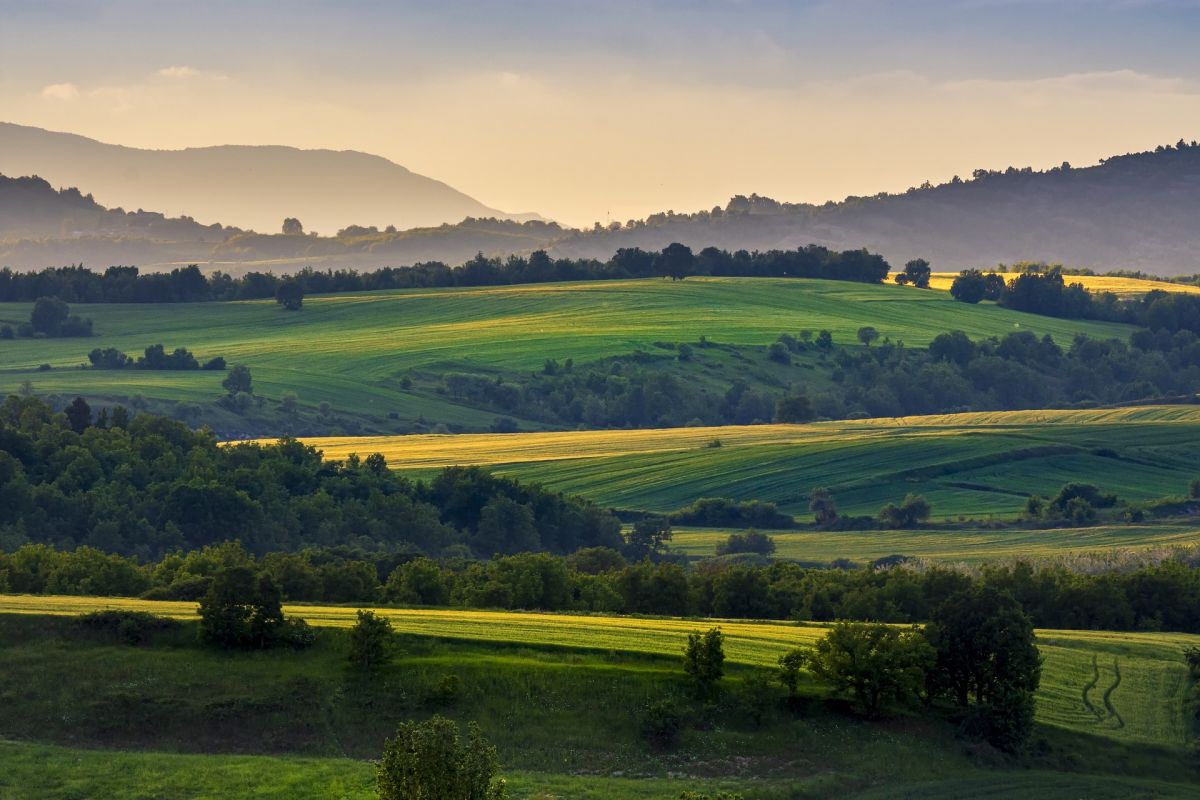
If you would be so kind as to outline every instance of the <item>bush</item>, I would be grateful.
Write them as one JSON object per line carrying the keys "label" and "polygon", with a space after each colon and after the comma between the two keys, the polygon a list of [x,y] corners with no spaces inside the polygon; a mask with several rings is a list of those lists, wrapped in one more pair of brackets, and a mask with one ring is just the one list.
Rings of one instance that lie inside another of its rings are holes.
{"label": "bush", "polygon": [[104,636],[125,644],[136,645],[149,641],[154,635],[178,630],[182,624],[175,620],[156,616],[145,612],[118,610],[106,610],[81,615],[74,621],[79,630]]}
{"label": "bush", "polygon": [[460,736],[458,726],[450,720],[437,715],[425,722],[408,722],[400,725],[394,737],[387,739],[382,756],[376,767],[376,785],[380,800],[503,800],[507,795],[505,781],[496,777],[499,766],[496,750],[483,736],[477,724],[469,723],[465,739]]}
{"label": "bush", "polygon": [[752,553],[769,556],[775,552],[776,546],[774,540],[769,536],[757,531],[751,530],[744,533],[732,533],[725,542],[718,544],[716,551],[717,555],[729,555],[743,553]]}
{"label": "bush", "polygon": [[639,725],[641,735],[647,742],[656,747],[665,749],[673,746],[677,743],[685,721],[685,714],[679,703],[673,699],[665,698],[650,702],[643,710]]}
{"label": "bush", "polygon": [[350,632],[349,639],[350,644],[348,658],[352,665],[361,669],[369,669],[379,666],[387,659],[389,641],[393,630],[390,620],[377,615],[372,611],[366,611],[359,609],[357,613],[357,620]]}
{"label": "bush", "polygon": [[723,675],[723,664],[725,657],[723,650],[724,637],[719,628],[713,628],[704,633],[694,632],[689,634],[683,657],[684,671],[692,680],[697,692],[702,695],[710,695]]}

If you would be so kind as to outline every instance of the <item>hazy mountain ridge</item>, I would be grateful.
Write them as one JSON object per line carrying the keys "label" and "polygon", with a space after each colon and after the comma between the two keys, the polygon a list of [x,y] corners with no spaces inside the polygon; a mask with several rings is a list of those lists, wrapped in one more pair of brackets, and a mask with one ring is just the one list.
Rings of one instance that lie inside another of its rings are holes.
{"label": "hazy mountain ridge", "polygon": [[382,157],[356,151],[304,150],[291,147],[226,145],[178,150],[146,150],[104,143],[81,136],[0,122],[0,174],[41,176],[54,185],[84,187],[106,205],[151,208],[210,221],[218,220],[266,232],[278,231],[284,217],[298,217],[306,227],[330,234],[350,224],[414,228],[457,222],[468,216],[526,219],[537,215],[512,215],[493,209],[442,182],[420,175]]}
{"label": "hazy mountain ridge", "polygon": [[851,198],[822,205],[789,204],[755,196],[734,198],[725,208],[694,214],[657,214],[631,226],[577,235],[555,245],[556,254],[601,257],[624,245],[658,249],[675,240],[698,248],[711,245],[728,249],[789,249],[815,242],[836,249],[863,247],[882,254],[895,266],[917,256],[930,259],[938,269],[950,270],[1030,259],[1044,260],[1100,270],[1138,269],[1165,274],[1200,272],[1200,146],[1181,142],[1176,146],[1110,158],[1093,167],[1073,169],[1068,165],[1040,172],[1013,168],[1003,171],[977,171],[972,179],[916,188],[901,194]]}
{"label": "hazy mountain ridge", "polygon": [[[622,246],[659,250],[675,240],[698,250],[709,245],[730,250],[792,249],[814,243],[837,249],[868,248],[897,266],[914,257],[928,258],[939,271],[1027,260],[1042,260],[1098,270],[1137,269],[1164,275],[1200,273],[1200,146],[1182,142],[1153,151],[1113,157],[1094,167],[977,171],[971,179],[818,205],[783,203],[756,195],[736,196],[725,207],[691,214],[660,213],[613,228],[576,231],[542,220],[520,222],[491,214],[465,215],[454,223],[380,230],[366,218],[355,219],[340,236],[266,234],[197,223],[188,216],[172,220],[158,213],[110,211],[74,188],[55,192],[44,180],[18,179],[0,182],[0,264],[27,270],[76,261],[99,267],[122,262],[152,269],[190,261],[221,269],[398,266],[431,259],[457,265],[478,252],[500,256],[543,248],[557,256],[607,258]],[[353,163],[386,165],[408,172],[377,157],[354,153]],[[271,151],[284,148],[233,148],[239,151]]]}

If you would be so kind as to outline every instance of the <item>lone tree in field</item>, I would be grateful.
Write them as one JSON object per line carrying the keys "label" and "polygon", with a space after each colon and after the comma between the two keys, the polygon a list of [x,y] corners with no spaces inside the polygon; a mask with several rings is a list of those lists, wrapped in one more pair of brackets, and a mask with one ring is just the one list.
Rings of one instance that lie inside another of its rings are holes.
{"label": "lone tree in field", "polygon": [[388,646],[392,631],[392,625],[389,619],[377,615],[372,611],[357,610],[357,622],[350,631],[349,640],[350,644],[349,661],[356,667],[363,669],[371,669],[385,662],[388,655]]}
{"label": "lone tree in field", "polygon": [[858,329],[857,333],[857,337],[859,341],[868,347],[870,347],[871,343],[879,338],[879,332],[873,327],[869,326],[865,326]]}
{"label": "lone tree in field", "polygon": [[222,382],[222,385],[231,396],[241,393],[252,394],[252,378],[249,368],[243,365],[234,365],[227,376]]}
{"label": "lone tree in field", "polygon": [[302,306],[304,293],[300,283],[294,280],[286,280],[277,288],[275,297],[277,304],[291,311],[296,311],[300,310]]}
{"label": "lone tree in field", "polygon": [[719,628],[713,628],[702,634],[695,632],[689,634],[683,657],[684,672],[692,679],[698,694],[709,697],[714,691],[717,683],[723,675],[723,665],[725,657],[723,650],[724,636]]}
{"label": "lone tree in field", "polygon": [[935,660],[934,650],[917,628],[904,629],[880,623],[861,623],[839,622],[817,644],[807,662],[814,676],[830,684],[839,692],[849,692],[860,710],[870,717],[878,716],[887,703],[912,704],[916,702],[927,681],[927,675]]}
{"label": "lone tree in field", "polygon": [[508,796],[505,781],[496,777],[499,767],[496,750],[484,737],[475,722],[468,724],[466,738],[461,737],[456,723],[436,715],[426,722],[408,722],[400,725],[394,736],[386,741],[382,757],[376,768],[376,785],[380,800],[503,800]]}
{"label": "lone tree in field", "polygon": [[816,488],[812,490],[809,508],[814,514],[815,521],[819,527],[830,527],[838,520],[838,513],[834,499],[830,491],[825,488]]}
{"label": "lone tree in field", "polygon": [[267,573],[257,574],[250,567],[223,568],[214,576],[207,593],[200,601],[201,633],[205,640],[226,648],[265,648],[279,640],[284,623],[280,591]]}
{"label": "lone tree in field", "polygon": [[990,586],[975,586],[952,595],[934,610],[925,634],[936,652],[936,669],[933,674],[933,687],[966,709],[974,701],[976,713],[967,721],[973,724],[973,732],[1009,753],[1018,750],[1032,732],[1034,711],[1034,694],[1040,683],[1041,663],[1032,622],[1010,593]]}
{"label": "lone tree in field", "polygon": [[298,218],[288,217],[283,220],[282,227],[282,234],[292,236],[299,236],[304,234],[304,229],[302,224]]}

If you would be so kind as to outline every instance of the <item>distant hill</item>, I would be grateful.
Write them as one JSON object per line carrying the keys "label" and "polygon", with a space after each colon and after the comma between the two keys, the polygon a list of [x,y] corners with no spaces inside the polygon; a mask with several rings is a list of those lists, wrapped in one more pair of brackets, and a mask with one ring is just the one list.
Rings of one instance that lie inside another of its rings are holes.
{"label": "distant hill", "polygon": [[[938,272],[1022,261],[1043,261],[1104,271],[1126,269],[1164,275],[1200,273],[1200,145],[1185,143],[1107,159],[1094,167],[977,171],[970,179],[818,205],[785,203],[756,195],[734,197],[725,207],[692,214],[663,213],[613,228],[578,231],[541,220],[517,221],[475,204],[482,212],[460,214],[450,223],[386,225],[374,221],[415,195],[370,202],[382,192],[358,194],[347,182],[355,174],[359,185],[380,187],[407,175],[408,185],[440,187],[433,193],[475,203],[453,190],[370,155],[271,148],[213,148],[159,153],[112,147],[76,137],[0,124],[0,173],[23,135],[34,149],[22,159],[50,158],[44,146],[62,136],[81,148],[96,147],[118,159],[106,168],[111,172],[124,159],[163,158],[151,184],[172,173],[178,176],[170,190],[177,199],[199,181],[197,196],[213,198],[212,218],[236,222],[255,196],[296,194],[275,222],[259,233],[155,213],[104,209],[101,199],[73,190],[55,191],[43,180],[0,181],[0,264],[25,269],[78,262],[97,267],[120,263],[155,269],[186,262],[224,270],[395,266],[433,259],[456,265],[478,252],[501,256],[544,248],[556,256],[606,259],[623,246],[658,250],[678,240],[698,251],[710,245],[729,250],[793,249],[815,243],[839,250],[867,247],[898,267],[915,256],[929,259]],[[285,213],[307,224],[317,218],[303,211],[307,202],[335,205],[345,219],[334,236],[276,234]],[[253,187],[226,171],[220,179],[181,167],[211,158],[224,165],[242,162],[255,178]],[[314,188],[301,179],[321,163],[342,176]],[[175,206],[142,200],[137,205],[161,210]],[[282,165],[302,164],[293,175]]]}
{"label": "distant hill", "polygon": [[296,217],[308,228],[329,235],[351,224],[412,228],[459,222],[466,217],[531,218],[537,215],[510,215],[489,207],[443,183],[415,173],[384,158],[355,151],[307,150],[278,146],[225,146],[171,150],[145,150],[102,143],[85,137],[0,122],[0,172],[9,175],[39,175],[55,186],[79,186],[94,194],[98,201],[110,207],[147,208],[212,222],[217,220],[262,232],[278,232],[284,217]]}
{"label": "distant hill", "polygon": [[977,171],[972,179],[916,188],[901,194],[854,197],[821,205],[782,203],[755,195],[735,198],[723,209],[687,215],[659,214],[615,230],[579,234],[554,245],[556,254],[603,258],[619,247],[635,246],[658,249],[676,240],[697,248],[711,245],[727,249],[789,249],[812,243],[838,249],[865,247],[899,266],[913,257],[927,257],[939,271],[1039,259],[1101,270],[1136,269],[1165,274],[1200,273],[1200,146],[1181,142],[1176,146],[1106,159],[1100,165],[1076,169],[1066,165],[1043,172],[1012,168],[1000,172]]}

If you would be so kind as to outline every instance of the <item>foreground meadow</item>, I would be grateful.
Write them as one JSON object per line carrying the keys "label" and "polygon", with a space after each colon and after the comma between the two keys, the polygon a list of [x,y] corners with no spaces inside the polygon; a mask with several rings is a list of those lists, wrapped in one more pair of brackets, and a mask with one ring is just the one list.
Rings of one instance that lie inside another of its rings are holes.
{"label": "foreground meadow", "polygon": [[[1188,680],[1181,653],[1189,646],[1200,645],[1200,636],[1184,634],[1087,631],[1039,631],[1039,645],[1045,659],[1042,683],[1038,696],[1038,720],[1050,726],[1113,740],[1182,747],[1191,735],[1182,704]],[[384,608],[375,611],[389,619],[398,633],[431,639],[597,653],[676,659],[690,632],[717,624],[725,635],[728,661],[749,667],[772,668],[780,655],[795,647],[810,646],[825,633],[826,625],[813,624],[490,611]],[[0,595],[0,615],[74,615],[102,609],[139,610],[183,620],[196,619],[196,604],[123,598]],[[284,611],[324,628],[345,628],[354,624],[356,608],[338,606],[290,605]]]}

